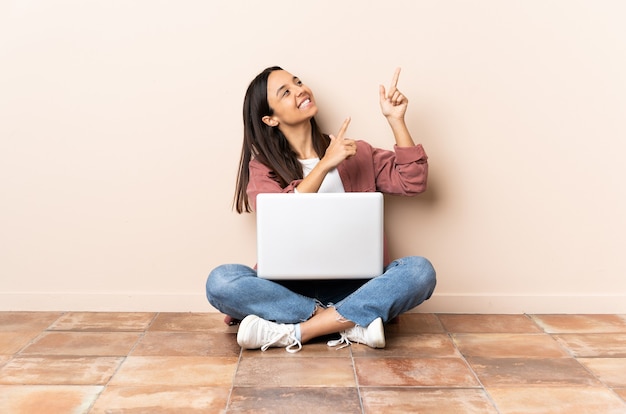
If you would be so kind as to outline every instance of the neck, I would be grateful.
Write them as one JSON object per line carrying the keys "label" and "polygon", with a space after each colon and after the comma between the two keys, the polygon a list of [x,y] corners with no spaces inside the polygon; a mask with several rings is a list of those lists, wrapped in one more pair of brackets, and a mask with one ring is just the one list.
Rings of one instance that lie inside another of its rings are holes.
{"label": "neck", "polygon": [[299,125],[287,126],[281,125],[280,129],[285,136],[291,147],[295,152],[298,159],[308,159],[318,157],[318,155],[313,148],[312,135],[312,128],[310,122],[306,122]]}

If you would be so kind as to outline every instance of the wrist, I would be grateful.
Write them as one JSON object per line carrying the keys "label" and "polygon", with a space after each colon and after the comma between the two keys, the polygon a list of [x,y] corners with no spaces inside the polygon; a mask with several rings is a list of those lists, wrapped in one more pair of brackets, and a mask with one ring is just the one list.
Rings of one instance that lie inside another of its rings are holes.
{"label": "wrist", "polygon": [[387,121],[392,128],[397,127],[404,127],[406,126],[404,117],[397,117],[389,116],[385,118],[387,119]]}
{"label": "wrist", "polygon": [[318,163],[314,168],[314,170],[316,170],[323,174],[327,174],[333,167],[327,156],[323,156]]}

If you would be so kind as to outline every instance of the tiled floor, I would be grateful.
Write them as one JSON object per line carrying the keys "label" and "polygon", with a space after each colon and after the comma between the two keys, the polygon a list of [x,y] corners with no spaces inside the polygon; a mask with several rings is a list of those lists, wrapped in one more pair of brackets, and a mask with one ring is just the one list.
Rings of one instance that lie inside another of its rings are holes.
{"label": "tiled floor", "polygon": [[387,348],[378,351],[359,344],[338,351],[320,342],[305,345],[301,352],[293,355],[275,347],[266,352],[240,350],[235,339],[236,328],[223,325],[222,316],[214,313],[110,313],[0,312],[0,413],[275,413],[569,413],[626,413],[626,315],[471,315],[410,313],[402,316],[398,323],[386,326]]}

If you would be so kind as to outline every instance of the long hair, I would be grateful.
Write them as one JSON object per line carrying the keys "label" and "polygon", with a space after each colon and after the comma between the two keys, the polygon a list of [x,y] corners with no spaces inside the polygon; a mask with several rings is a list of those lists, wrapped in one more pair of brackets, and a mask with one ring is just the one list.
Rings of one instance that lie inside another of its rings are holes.
{"label": "long hair", "polygon": [[[234,207],[238,213],[252,212],[246,190],[250,179],[249,168],[250,161],[255,158],[272,170],[274,178],[283,189],[292,181],[303,178],[303,170],[301,165],[283,133],[276,127],[271,127],[262,121],[263,116],[273,116],[273,110],[269,105],[267,97],[267,83],[270,73],[283,69],[274,65],[266,69],[254,78],[247,89],[244,100],[243,111],[244,132],[242,149],[239,164],[234,201]],[[313,146],[319,157],[323,157],[331,139],[326,135],[321,133],[314,118],[311,119]]]}

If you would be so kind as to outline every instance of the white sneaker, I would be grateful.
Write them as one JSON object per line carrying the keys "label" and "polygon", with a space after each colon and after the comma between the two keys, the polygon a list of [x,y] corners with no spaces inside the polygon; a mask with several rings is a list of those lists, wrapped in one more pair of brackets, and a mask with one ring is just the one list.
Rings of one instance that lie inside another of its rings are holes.
{"label": "white sneaker", "polygon": [[299,352],[302,348],[302,343],[296,338],[295,331],[295,325],[289,324],[280,324],[265,320],[255,315],[249,315],[241,321],[237,335],[237,341],[240,346],[245,349],[260,349],[264,351],[271,347],[286,347],[286,351],[292,353]]}
{"label": "white sneaker", "polygon": [[340,333],[341,337],[339,339],[328,341],[326,345],[333,347],[344,343],[339,349],[349,346],[352,342],[364,344],[373,348],[384,348],[386,344],[382,320],[380,317],[375,320],[366,328],[359,326],[355,326],[347,330]]}

